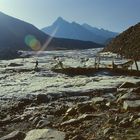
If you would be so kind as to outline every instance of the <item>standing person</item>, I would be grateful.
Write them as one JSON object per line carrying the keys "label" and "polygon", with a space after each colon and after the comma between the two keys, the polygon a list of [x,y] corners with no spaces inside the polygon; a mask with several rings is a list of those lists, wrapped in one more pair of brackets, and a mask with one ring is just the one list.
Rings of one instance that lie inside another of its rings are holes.
{"label": "standing person", "polygon": [[35,65],[35,69],[38,69],[38,61],[36,59]]}

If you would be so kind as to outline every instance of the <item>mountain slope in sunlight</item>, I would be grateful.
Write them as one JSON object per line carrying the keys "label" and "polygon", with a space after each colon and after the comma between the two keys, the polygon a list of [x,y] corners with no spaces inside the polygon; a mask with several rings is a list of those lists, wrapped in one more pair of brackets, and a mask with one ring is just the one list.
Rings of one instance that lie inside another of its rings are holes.
{"label": "mountain slope in sunlight", "polygon": [[107,46],[107,47],[104,48],[104,51],[111,51],[122,55],[128,58],[131,58],[140,59],[140,23],[137,24],[131,27],[122,33],[110,42]]}

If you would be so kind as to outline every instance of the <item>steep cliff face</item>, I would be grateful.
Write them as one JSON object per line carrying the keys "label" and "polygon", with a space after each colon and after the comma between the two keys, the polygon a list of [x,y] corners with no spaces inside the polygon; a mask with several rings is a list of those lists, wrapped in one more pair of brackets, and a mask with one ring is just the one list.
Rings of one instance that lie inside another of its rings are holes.
{"label": "steep cliff face", "polygon": [[119,35],[114,39],[105,47],[103,51],[111,51],[122,55],[126,57],[127,58],[133,58],[138,60],[139,59],[140,61],[140,23],[136,24],[136,25],[131,27]]}

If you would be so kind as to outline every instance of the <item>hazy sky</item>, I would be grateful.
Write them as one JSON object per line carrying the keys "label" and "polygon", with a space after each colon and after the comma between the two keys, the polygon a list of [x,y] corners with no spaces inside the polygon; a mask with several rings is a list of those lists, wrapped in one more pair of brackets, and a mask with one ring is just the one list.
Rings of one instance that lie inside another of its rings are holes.
{"label": "hazy sky", "polygon": [[120,32],[124,30],[130,26],[140,22],[140,0],[0,0],[0,11],[28,22],[33,24],[39,28],[42,28],[51,24],[56,20],[56,18],[60,16],[69,21],[75,21],[81,23],[79,24],[86,23],[87,23],[93,26],[110,30]]}

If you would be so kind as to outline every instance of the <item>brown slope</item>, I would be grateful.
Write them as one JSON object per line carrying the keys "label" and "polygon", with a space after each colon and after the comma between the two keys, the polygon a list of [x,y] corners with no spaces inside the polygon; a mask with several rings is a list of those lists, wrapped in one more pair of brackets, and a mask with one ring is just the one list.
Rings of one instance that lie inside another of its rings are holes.
{"label": "brown slope", "polygon": [[138,60],[139,59],[140,61],[140,23],[136,24],[136,25],[131,27],[122,33],[110,42],[107,46],[108,47],[105,47],[103,51],[109,51],[117,53],[122,55],[126,57],[127,58],[133,58]]}

